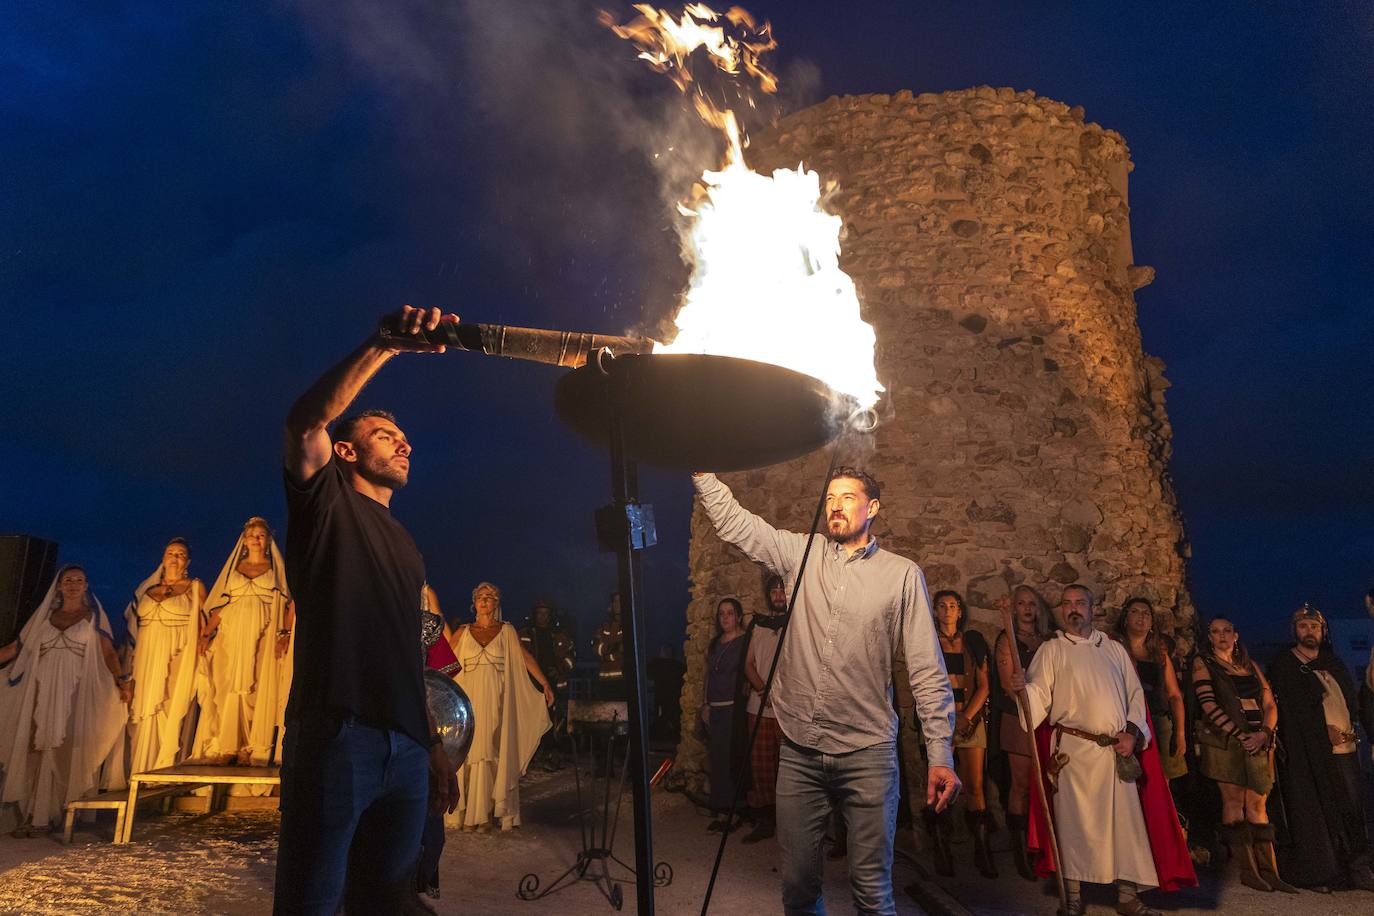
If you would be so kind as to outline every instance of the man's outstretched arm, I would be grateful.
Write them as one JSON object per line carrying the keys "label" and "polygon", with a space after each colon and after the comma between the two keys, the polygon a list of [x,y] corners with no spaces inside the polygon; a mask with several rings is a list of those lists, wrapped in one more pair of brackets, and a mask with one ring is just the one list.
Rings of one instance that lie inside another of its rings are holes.
{"label": "man's outstretched arm", "polygon": [[[283,447],[285,468],[297,482],[302,482],[311,478],[330,461],[332,447],[327,431],[328,425],[344,413],[373,375],[397,353],[406,350],[426,352],[443,352],[443,345],[407,344],[401,339],[389,338],[384,342],[375,331],[364,343],[317,380],[293,405],[286,420]],[[422,329],[433,330],[444,317],[456,321],[456,315],[442,315],[439,309],[417,309],[406,304],[398,314],[402,329],[412,336]]]}
{"label": "man's outstretched arm", "polygon": [[742,507],[725,484],[712,474],[693,474],[693,482],[701,503],[717,534],[722,540],[739,548],[755,561],[762,563],[775,573],[787,577],[798,564],[807,539],[805,535],[778,530]]}

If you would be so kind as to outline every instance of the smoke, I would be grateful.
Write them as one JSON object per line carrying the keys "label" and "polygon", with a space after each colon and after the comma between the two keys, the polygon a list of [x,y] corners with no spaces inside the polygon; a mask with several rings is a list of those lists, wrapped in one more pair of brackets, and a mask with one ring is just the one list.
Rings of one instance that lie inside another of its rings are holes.
{"label": "smoke", "polygon": [[[630,5],[586,0],[297,0],[304,17],[318,33],[363,67],[402,115],[402,129],[419,157],[447,156],[458,170],[473,207],[461,217],[478,223],[474,230],[489,260],[513,276],[522,276],[532,298],[573,289],[625,325],[657,336],[675,311],[688,275],[681,256],[684,239],[676,207],[705,169],[718,167],[724,142],[697,118],[685,96],[635,58],[635,49],[596,21],[601,7],[620,19],[633,15]],[[815,67],[802,61],[786,69],[781,97],[766,97],[746,128],[774,119],[783,107],[809,101],[820,79]]]}

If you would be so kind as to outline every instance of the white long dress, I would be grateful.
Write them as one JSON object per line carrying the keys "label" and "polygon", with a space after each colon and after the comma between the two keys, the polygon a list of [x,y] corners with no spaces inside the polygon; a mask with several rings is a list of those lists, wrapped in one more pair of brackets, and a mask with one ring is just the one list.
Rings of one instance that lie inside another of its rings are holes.
{"label": "white long dress", "polygon": [[[1055,825],[1066,879],[1106,884],[1122,878],[1150,888],[1159,885],[1136,783],[1117,779],[1114,749],[1061,732],[1058,747],[1070,758],[1058,773],[1058,790],[1054,796]],[[1098,631],[1085,639],[1062,632],[1039,647],[1026,674],[1032,731],[1043,719],[1095,734],[1116,735],[1132,722],[1147,741],[1151,740],[1144,695],[1132,660],[1123,646]]]}
{"label": "white long dress", "polygon": [[62,630],[51,624],[51,603],[56,590],[52,590],[21,633],[19,654],[4,675],[0,693],[0,766],[5,772],[0,801],[17,803],[23,816],[38,826],[61,820],[66,803],[103,788],[122,788],[126,783],[124,768],[124,727],[128,714],[102,655],[102,638],[109,639],[109,624],[97,600],[91,614]]}
{"label": "white long dress", "polygon": [[[197,667],[196,692],[200,707],[196,735],[190,752],[193,757],[218,757],[246,753],[253,765],[267,765],[280,752],[286,702],[290,688],[295,630],[281,659],[276,656],[277,633],[286,626],[290,599],[282,556],[274,539],[267,539],[269,567],[257,576],[249,577],[238,570],[248,553],[242,533],[208,592],[202,615],[207,621],[218,612],[217,634]],[[267,794],[261,790],[233,787],[230,794]]]}
{"label": "white long dress", "polygon": [[[266,764],[278,719],[278,699],[283,685],[279,682],[279,661],[275,658],[276,632],[282,627],[286,598],[275,567],[250,578],[231,566],[216,582],[205,607],[207,617],[218,611],[220,616],[216,635],[206,655],[200,688],[201,708],[193,756],[237,755],[246,748],[255,765]],[[289,692],[289,668],[284,686]]]}
{"label": "white long dress", "polygon": [[499,635],[484,648],[465,626],[459,632],[454,650],[462,669],[455,678],[473,704],[474,740],[463,765],[458,771],[459,806],[451,821],[470,827],[485,824],[493,817],[499,818],[503,827],[520,826],[519,781],[550,723],[542,692],[534,687],[527,673],[517,633],[510,624],[503,624]]}
{"label": "white long dress", "polygon": [[155,574],[140,589],[125,618],[130,620],[130,636],[136,640],[133,657],[134,698],[129,712],[132,735],[131,772],[138,773],[172,765],[178,760],[182,741],[182,728],[193,693],[200,603],[194,581],[184,593],[158,601],[149,596],[148,591],[158,580]]}

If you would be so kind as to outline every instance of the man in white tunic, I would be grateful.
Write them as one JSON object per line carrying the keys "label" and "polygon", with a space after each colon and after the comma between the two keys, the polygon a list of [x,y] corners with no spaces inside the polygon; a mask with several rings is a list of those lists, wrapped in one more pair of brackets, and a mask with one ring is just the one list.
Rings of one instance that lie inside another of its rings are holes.
{"label": "man in white tunic", "polygon": [[1067,887],[1069,916],[1084,913],[1079,883],[1117,883],[1118,912],[1132,916],[1156,913],[1136,896],[1140,888],[1157,886],[1158,880],[1136,784],[1118,777],[1118,757],[1133,763],[1133,754],[1150,740],[1145,698],[1131,659],[1124,647],[1093,628],[1093,594],[1084,585],[1068,585],[1054,614],[1063,630],[1039,648],[1026,674],[1014,673],[1009,684],[1014,689],[1026,688],[1032,729],[1046,720],[1055,728],[1051,747],[1059,766],[1053,808],[1062,873]]}

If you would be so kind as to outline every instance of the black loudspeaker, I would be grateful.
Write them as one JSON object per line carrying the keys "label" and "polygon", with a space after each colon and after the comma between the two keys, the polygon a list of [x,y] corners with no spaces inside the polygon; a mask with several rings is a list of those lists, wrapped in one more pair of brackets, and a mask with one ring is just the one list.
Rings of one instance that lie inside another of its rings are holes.
{"label": "black loudspeaker", "polygon": [[26,535],[0,535],[0,645],[6,645],[13,641],[36,608],[55,575],[58,547],[57,543]]}

